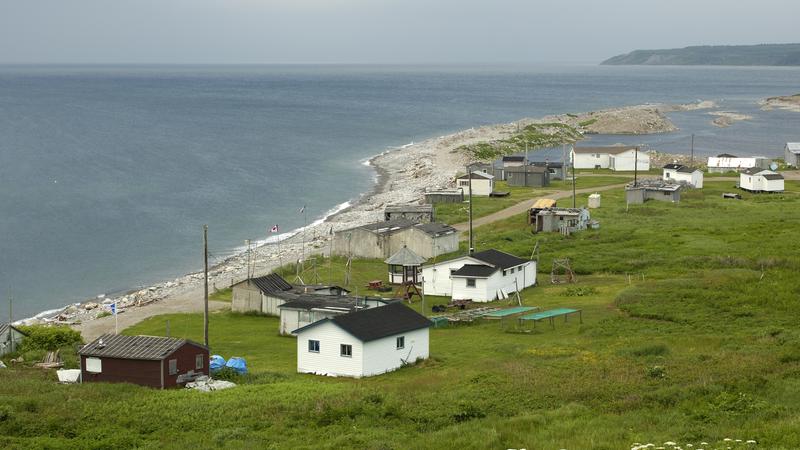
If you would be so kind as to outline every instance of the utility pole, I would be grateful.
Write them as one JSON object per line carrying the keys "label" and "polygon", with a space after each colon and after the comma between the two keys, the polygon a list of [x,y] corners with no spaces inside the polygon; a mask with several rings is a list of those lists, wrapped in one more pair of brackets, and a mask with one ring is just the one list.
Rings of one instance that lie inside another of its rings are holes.
{"label": "utility pole", "polygon": [[204,343],[207,348],[209,346],[208,305],[209,298],[208,287],[208,225],[203,225],[204,263]]}
{"label": "utility pole", "polygon": [[573,201],[573,208],[576,208],[576,181],[575,176],[574,155],[574,146],[573,148],[573,155],[571,159],[572,173],[572,179]]}
{"label": "utility pole", "polygon": [[637,174],[638,176],[638,154],[639,148],[637,145],[635,148],[634,174],[634,187],[638,186],[637,180],[638,182]]}
{"label": "utility pole", "polygon": [[468,254],[471,255],[474,253],[473,222],[473,215],[472,192],[472,177],[471,164],[468,164],[466,167],[468,175],[469,185],[469,249]]}
{"label": "utility pole", "polygon": [[691,149],[690,166],[693,167],[694,167],[693,161],[694,159],[694,139],[695,135],[693,133],[691,136]]}
{"label": "utility pole", "polygon": [[250,279],[251,277],[251,242],[248,238],[247,240],[246,238],[245,243],[247,247],[246,259],[247,263],[247,278]]}

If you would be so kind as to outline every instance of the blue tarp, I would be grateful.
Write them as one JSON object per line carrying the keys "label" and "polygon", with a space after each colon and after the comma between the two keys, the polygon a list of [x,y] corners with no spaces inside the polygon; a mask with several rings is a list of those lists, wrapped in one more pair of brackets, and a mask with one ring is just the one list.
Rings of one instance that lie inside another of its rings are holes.
{"label": "blue tarp", "polygon": [[218,355],[212,355],[210,359],[209,367],[211,372],[215,372],[221,369],[226,366],[226,360],[222,356]]}
{"label": "blue tarp", "polygon": [[247,367],[246,362],[243,358],[237,357],[232,357],[226,362],[226,367],[229,367],[235,370],[240,374],[247,374]]}

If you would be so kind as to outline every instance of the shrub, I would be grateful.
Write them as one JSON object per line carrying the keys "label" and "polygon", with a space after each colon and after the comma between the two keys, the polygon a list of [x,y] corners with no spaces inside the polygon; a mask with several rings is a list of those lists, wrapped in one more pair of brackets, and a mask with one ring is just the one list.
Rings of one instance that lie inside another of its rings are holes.
{"label": "shrub", "polygon": [[663,344],[653,344],[651,345],[647,345],[630,351],[631,355],[636,357],[655,356],[661,356],[666,355],[669,351],[668,347]]}
{"label": "shrub", "polygon": [[54,351],[60,348],[67,347],[83,343],[80,333],[66,326],[27,326],[19,328],[28,336],[22,341],[21,348],[22,352],[34,350]]}
{"label": "shrub", "polygon": [[2,422],[6,421],[11,418],[12,414],[12,410],[10,406],[8,405],[0,405],[0,422]]}
{"label": "shrub", "polygon": [[663,366],[653,366],[646,369],[646,373],[647,377],[651,378],[660,379],[666,377],[666,372]]}
{"label": "shrub", "polygon": [[597,290],[593,287],[568,287],[562,294],[563,296],[570,297],[578,296],[578,297],[594,295],[597,294]]}

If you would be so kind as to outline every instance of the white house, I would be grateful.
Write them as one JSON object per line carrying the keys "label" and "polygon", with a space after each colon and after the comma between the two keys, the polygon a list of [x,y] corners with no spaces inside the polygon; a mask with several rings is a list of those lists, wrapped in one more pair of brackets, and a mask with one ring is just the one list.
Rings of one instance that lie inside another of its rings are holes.
{"label": "white house", "polygon": [[514,293],[536,284],[536,277],[537,269],[535,261],[527,260],[496,250],[488,250],[423,267],[423,291],[425,295],[450,296],[455,299],[468,299],[479,302],[486,302],[506,297]]}
{"label": "white house", "polygon": [[761,156],[743,157],[739,157],[729,154],[721,154],[714,157],[709,157],[707,166],[709,173],[723,173],[733,171],[739,171],[751,168],[760,168],[764,169],[768,168],[771,162],[769,159]]}
{"label": "white house", "polygon": [[0,324],[0,356],[16,351],[19,345],[27,335],[12,325],[7,323],[3,324]]}
{"label": "white house", "polygon": [[795,167],[800,167],[799,163],[800,149],[800,142],[794,142],[792,143],[786,143],[785,148],[785,154],[784,159],[786,164]]}
{"label": "white house", "polygon": [[297,369],[299,373],[307,373],[330,376],[361,377],[377,375],[392,371],[404,365],[429,358],[429,328],[433,322],[399,302],[377,308],[372,308],[324,319],[293,331],[297,336]]}
{"label": "white house", "polygon": [[603,147],[574,147],[571,152],[571,159],[575,169],[610,169],[616,171],[632,171],[636,170],[647,171],[650,169],[650,157],[648,153],[639,151],[637,147],[625,146],[607,146]]}
{"label": "white house", "polygon": [[663,167],[662,181],[671,182],[678,184],[686,184],[698,189],[703,187],[703,180],[704,176],[701,170],[693,168],[680,164],[668,164]]}
{"label": "white house", "polygon": [[784,177],[777,173],[766,169],[752,168],[740,173],[739,188],[752,192],[783,192],[784,188]]}
{"label": "white house", "polygon": [[[494,190],[494,176],[490,174],[479,171],[472,171],[472,196],[489,196]],[[456,179],[457,187],[463,189],[465,197],[469,193],[470,179],[469,175],[465,174]]]}

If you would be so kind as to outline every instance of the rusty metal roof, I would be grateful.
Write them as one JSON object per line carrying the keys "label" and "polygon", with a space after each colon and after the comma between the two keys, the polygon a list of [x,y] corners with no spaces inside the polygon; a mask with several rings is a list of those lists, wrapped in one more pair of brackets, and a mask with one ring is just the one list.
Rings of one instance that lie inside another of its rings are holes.
{"label": "rusty metal roof", "polygon": [[78,353],[83,356],[141,360],[163,360],[184,345],[189,344],[207,350],[204,345],[185,339],[150,336],[132,336],[105,334],[96,340],[84,346]]}

